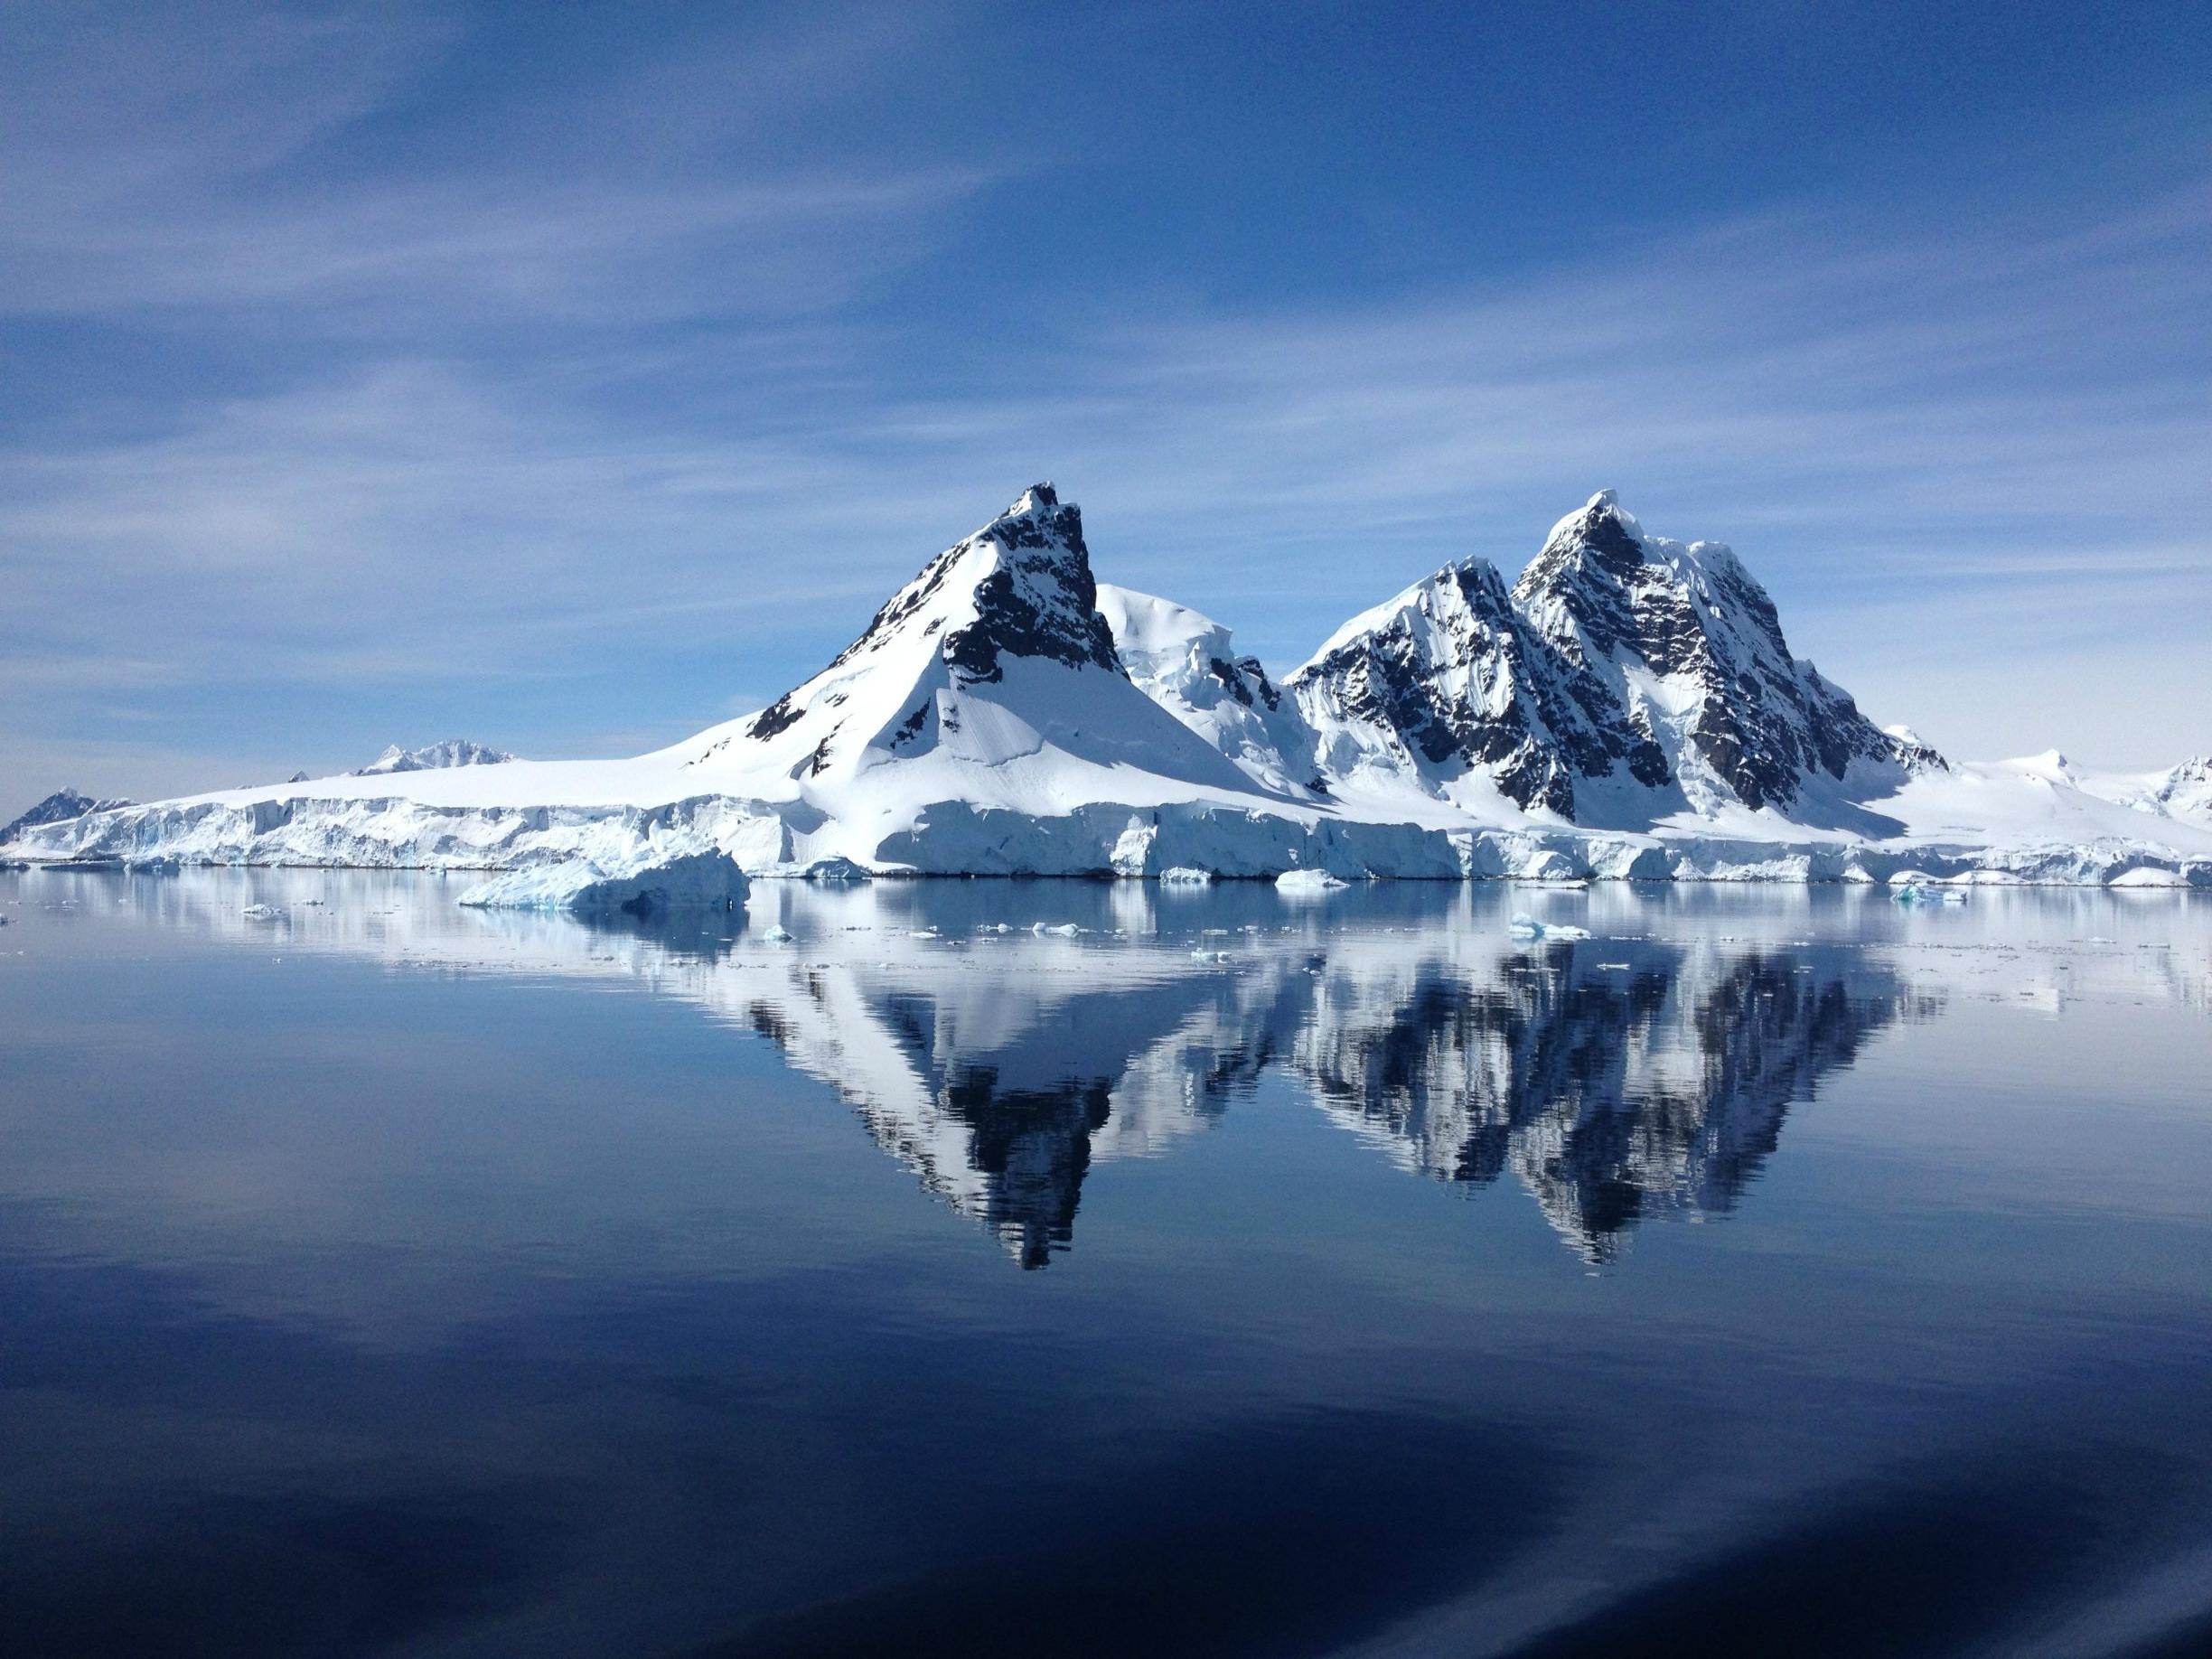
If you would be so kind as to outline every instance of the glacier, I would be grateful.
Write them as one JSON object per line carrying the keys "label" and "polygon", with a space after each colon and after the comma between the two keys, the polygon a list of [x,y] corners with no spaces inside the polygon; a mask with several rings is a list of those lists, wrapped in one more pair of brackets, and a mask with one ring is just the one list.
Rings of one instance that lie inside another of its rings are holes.
{"label": "glacier", "polygon": [[1053,875],[1169,880],[1293,878],[1291,886],[1379,878],[2006,883],[2212,886],[2212,764],[2199,759],[2155,774],[2096,772],[2052,754],[1988,764],[1950,761],[1901,726],[1879,726],[1788,645],[1774,603],[1729,547],[1653,535],[1607,491],[1560,520],[1515,582],[1480,559],[1454,563],[1347,623],[1279,682],[1214,620],[1171,601],[1096,581],[1079,509],[1042,483],[923,567],[823,670],[760,709],[647,755],[605,761],[523,761],[464,740],[388,753],[363,771],[144,803],[69,801],[8,828],[0,856],[16,862],[400,867],[487,872],[484,903],[564,905],[638,898],[659,870],[664,895],[689,895],[699,871],[744,879]]}

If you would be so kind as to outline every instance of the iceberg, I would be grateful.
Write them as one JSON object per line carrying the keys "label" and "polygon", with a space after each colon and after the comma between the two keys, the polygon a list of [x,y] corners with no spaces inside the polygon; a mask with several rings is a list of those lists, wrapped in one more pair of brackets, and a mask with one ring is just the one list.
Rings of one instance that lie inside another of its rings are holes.
{"label": "iceberg", "polygon": [[725,852],[687,854],[623,870],[609,870],[589,858],[533,865],[502,874],[465,892],[458,902],[464,906],[595,914],[623,913],[643,917],[678,911],[736,909],[745,901],[749,883],[739,865]]}
{"label": "iceberg", "polygon": [[1588,930],[1577,925],[1542,922],[1523,913],[1517,913],[1512,917],[1508,929],[1509,934],[1516,939],[1570,942],[1588,940],[1592,936]]}

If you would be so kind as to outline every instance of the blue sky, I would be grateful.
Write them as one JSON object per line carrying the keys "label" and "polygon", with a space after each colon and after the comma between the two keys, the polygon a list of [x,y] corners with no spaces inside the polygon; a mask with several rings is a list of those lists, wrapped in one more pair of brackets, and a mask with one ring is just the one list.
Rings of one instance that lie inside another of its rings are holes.
{"label": "blue sky", "polygon": [[758,704],[820,665],[918,564],[1039,478],[1083,503],[1099,573],[1206,609],[1272,665],[1294,665],[1339,621],[1451,558],[1479,553],[1516,572],[1553,520],[1606,485],[1661,533],[1729,540],[1774,591],[1795,644],[1869,708],[1966,756],[2042,749],[2150,766],[2212,746],[2212,12],[2158,6],[1448,6],[103,8],[30,2],[0,17],[0,810],[63,784],[142,795],[360,764],[388,743],[464,735],[537,756],[632,752]]}

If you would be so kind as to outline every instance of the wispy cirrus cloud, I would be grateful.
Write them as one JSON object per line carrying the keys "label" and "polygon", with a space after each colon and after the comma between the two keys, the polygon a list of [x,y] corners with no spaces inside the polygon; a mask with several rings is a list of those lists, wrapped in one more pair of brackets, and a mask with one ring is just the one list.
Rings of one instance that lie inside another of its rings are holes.
{"label": "wispy cirrus cloud", "polygon": [[[2200,619],[2212,606],[2212,202],[2166,180],[2036,218],[1905,219],[1861,202],[1806,201],[1648,230],[1598,225],[1568,257],[1326,302],[1150,287],[989,288],[1069,229],[1043,180],[1073,164],[1057,134],[881,142],[866,117],[881,76],[947,50],[932,23],[890,11],[773,22],[714,51],[632,52],[576,88],[550,83],[472,115],[450,87],[457,25],[442,14],[229,14],[206,51],[148,28],[118,29],[93,53],[52,13],[18,14],[0,71],[0,321],[20,373],[0,404],[0,624],[11,641],[0,772],[14,776],[80,744],[87,788],[182,787],[190,754],[293,759],[453,729],[546,754],[590,731],[680,733],[812,670],[918,562],[1036,477],[1053,476],[1087,506],[1101,573],[1211,609],[1274,663],[1294,662],[1340,619],[1448,558],[1478,552],[1514,570],[1556,516],[1609,484],[1661,532],[1731,539],[1775,589],[1796,644],[1884,718],[1908,718],[1964,754],[2064,746],[2145,763],[2205,746]],[[147,689],[180,760],[157,768]]]}

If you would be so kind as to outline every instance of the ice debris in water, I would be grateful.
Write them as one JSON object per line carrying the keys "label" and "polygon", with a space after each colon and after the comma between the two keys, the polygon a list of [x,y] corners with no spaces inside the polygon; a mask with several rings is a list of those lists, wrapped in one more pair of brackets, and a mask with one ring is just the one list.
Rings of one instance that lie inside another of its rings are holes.
{"label": "ice debris in water", "polygon": [[1201,948],[1193,950],[1191,956],[1195,961],[1215,963],[1227,963],[1231,959],[1230,953],[1226,951]]}
{"label": "ice debris in water", "polygon": [[1161,871],[1156,879],[1162,886],[1204,886],[1212,884],[1215,878],[1210,870],[1189,867],[1174,867]]}
{"label": "ice debris in water", "polygon": [[1070,937],[1075,936],[1083,931],[1077,924],[1071,923],[1051,925],[1040,922],[1034,924],[1032,930],[1035,934]]}
{"label": "ice debris in water", "polygon": [[1892,895],[1895,902],[1905,906],[1926,905],[1963,906],[1965,903],[1965,894],[1956,889],[1936,889],[1923,882],[1908,882],[1896,889]]}
{"label": "ice debris in water", "polygon": [[246,906],[241,914],[247,918],[260,920],[276,919],[282,916],[283,912],[278,908],[265,903],[254,903]]}
{"label": "ice debris in water", "polygon": [[1569,924],[1541,922],[1523,913],[1515,913],[1509,925],[1509,933],[1515,938],[1564,941],[1589,940],[1591,936],[1587,929]]}
{"label": "ice debris in water", "polygon": [[762,936],[766,942],[780,943],[791,942],[794,936],[786,929],[780,924],[773,924],[764,931]]}
{"label": "ice debris in water", "polygon": [[1317,895],[1340,890],[1350,885],[1343,879],[1323,869],[1312,868],[1299,868],[1287,871],[1278,876],[1275,884],[1279,892],[1290,895]]}

